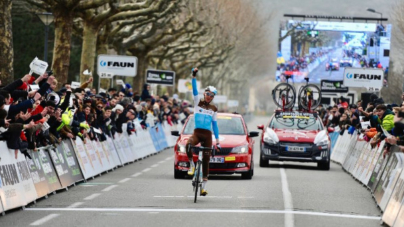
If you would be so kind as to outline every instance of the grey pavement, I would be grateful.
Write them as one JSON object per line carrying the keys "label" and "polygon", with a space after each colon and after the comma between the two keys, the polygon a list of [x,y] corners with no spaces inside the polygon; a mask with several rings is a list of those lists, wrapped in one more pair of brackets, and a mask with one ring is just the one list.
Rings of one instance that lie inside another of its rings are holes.
{"label": "grey pavement", "polygon": [[[173,149],[168,149],[158,154],[125,166],[89,181],[52,195],[47,199],[42,199],[22,210],[12,211],[0,218],[0,226],[28,226],[32,225],[47,226],[201,226],[349,226],[379,226],[381,213],[377,208],[369,192],[341,169],[340,165],[332,164],[330,171],[317,171],[316,164],[312,164],[285,162],[286,163],[271,162],[268,168],[259,168],[259,138],[256,138],[254,154],[255,172],[252,180],[242,180],[239,175],[215,175],[211,177],[207,187],[210,195],[198,199],[198,203],[193,203],[193,193],[190,179],[176,180],[173,176]],[[255,117],[249,124],[249,130],[255,130],[257,124],[266,124],[269,117]]]}

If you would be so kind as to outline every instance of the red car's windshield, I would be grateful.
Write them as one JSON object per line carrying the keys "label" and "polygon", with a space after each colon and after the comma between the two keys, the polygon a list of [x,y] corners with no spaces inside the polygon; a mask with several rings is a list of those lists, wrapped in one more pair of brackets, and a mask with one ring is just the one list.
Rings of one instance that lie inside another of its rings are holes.
{"label": "red car's windshield", "polygon": [[[246,135],[243,125],[242,119],[239,117],[222,116],[218,116],[217,123],[218,121],[219,134],[226,135]],[[193,134],[194,129],[195,125],[194,118],[192,115],[188,121],[183,132],[183,134]]]}

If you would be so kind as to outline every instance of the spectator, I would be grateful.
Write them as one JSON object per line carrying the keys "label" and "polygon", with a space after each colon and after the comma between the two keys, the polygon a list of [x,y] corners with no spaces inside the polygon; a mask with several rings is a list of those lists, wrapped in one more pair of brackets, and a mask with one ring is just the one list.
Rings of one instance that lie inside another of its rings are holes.
{"label": "spectator", "polygon": [[351,125],[355,127],[358,127],[358,124],[360,127],[360,121],[358,108],[355,104],[351,104],[350,107],[350,111],[351,115],[349,116],[351,121]]}
{"label": "spectator", "polygon": [[144,101],[147,99],[151,99],[152,98],[149,92],[150,88],[150,85],[146,84],[144,84],[143,89],[141,96],[141,100]]}
{"label": "spectator", "polygon": [[347,109],[349,104],[348,103],[345,98],[341,96],[338,101],[338,107],[343,107],[341,108]]}

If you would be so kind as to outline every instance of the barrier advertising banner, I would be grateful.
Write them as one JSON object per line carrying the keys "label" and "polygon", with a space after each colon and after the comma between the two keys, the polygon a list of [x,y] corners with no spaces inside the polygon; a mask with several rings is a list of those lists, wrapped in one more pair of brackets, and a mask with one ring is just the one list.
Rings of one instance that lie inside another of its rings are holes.
{"label": "barrier advertising banner", "polygon": [[113,157],[117,164],[118,165],[122,166],[124,162],[121,160],[123,160],[122,155],[118,149],[117,150],[111,138],[107,136],[107,141],[102,143],[106,143],[107,147],[107,149],[111,152]]}
{"label": "barrier advertising banner", "polygon": [[[385,214],[391,216],[390,219],[394,219],[395,210],[399,210],[397,212],[396,218],[397,217],[394,223],[393,227],[399,227],[404,226],[404,171],[402,171],[399,181],[397,183],[398,186],[396,186],[397,190],[393,193],[392,198],[393,202],[392,203],[392,207],[389,211],[389,214],[387,210],[386,208]],[[385,217],[383,215],[383,222]],[[384,222],[388,223],[387,220]],[[400,207],[401,204],[401,209]]]}
{"label": "barrier advertising banner", "polygon": [[391,193],[391,196],[389,201],[382,218],[383,222],[390,226],[392,226],[393,225],[400,210],[402,202],[403,202],[404,194],[404,172],[402,166],[399,171],[397,168],[397,172],[396,176],[399,176],[395,179],[392,181],[396,180],[396,184]]}
{"label": "barrier advertising banner", "polygon": [[160,149],[156,151],[161,151],[168,147],[168,146],[166,138],[164,131],[164,129],[160,123],[157,124],[157,128],[156,132],[159,144]]}
{"label": "barrier advertising banner", "polygon": [[41,149],[38,150],[39,156],[39,161],[42,167],[43,170],[44,168],[45,177],[50,188],[51,192],[61,189],[62,187],[59,180],[55,169],[54,168],[50,157],[48,151],[45,150],[41,148]]}
{"label": "barrier advertising banner", "polygon": [[384,183],[382,186],[384,189],[384,194],[380,202],[380,207],[384,210],[386,208],[392,193],[401,174],[401,172],[403,168],[404,160],[404,155],[401,151],[399,147],[395,146],[391,147],[396,151],[391,151],[395,153],[390,154],[393,155],[396,162],[397,163],[394,168],[392,167],[387,175],[387,177],[384,181]]}
{"label": "barrier advertising banner", "polygon": [[115,160],[115,158],[112,153],[112,151],[114,151],[114,149],[109,151],[107,141],[103,141],[103,142],[96,141],[97,145],[97,149],[98,149],[104,152],[104,153],[109,165],[108,164],[108,169],[112,169],[119,165],[120,164],[119,161]]}
{"label": "barrier advertising banner", "polygon": [[1,140],[0,145],[1,151],[2,151],[0,163],[0,191],[1,203],[4,210],[7,210],[19,207],[24,206],[29,202],[36,200],[37,194],[27,163],[26,163],[24,155],[18,151],[17,158],[14,151],[15,150],[8,149],[5,142]]}
{"label": "barrier advertising banner", "polygon": [[[380,178],[374,191],[374,196],[377,203],[378,204],[380,205],[388,183],[390,179],[390,175],[393,169],[395,169],[398,163],[398,160],[396,156],[394,155],[389,155],[388,161],[384,170],[382,173]],[[381,210],[384,211],[385,209],[385,207],[380,206]]]}
{"label": "barrier advertising banner", "polygon": [[37,194],[37,197],[40,198],[45,196],[50,193],[51,193],[51,190],[47,182],[47,180],[45,176],[44,170],[41,165],[40,162],[39,152],[35,152],[29,151],[30,155],[32,159],[26,158],[29,170],[30,170],[31,176],[33,180]]}
{"label": "barrier advertising banner", "polygon": [[122,163],[123,164],[125,164],[129,162],[129,159],[126,154],[124,149],[123,149],[122,145],[120,141],[121,141],[121,134],[116,134],[115,137],[114,141],[113,139],[113,143],[115,146],[116,150],[117,150]]}
{"label": "barrier advertising banner", "polygon": [[50,151],[51,157],[59,177],[59,179],[63,188],[67,187],[74,184],[76,182],[84,179],[81,172],[75,157],[74,156],[74,152],[71,152],[70,148],[68,147],[67,143],[70,143],[70,141],[63,141],[62,143],[58,144],[57,149]]}
{"label": "barrier advertising banner", "polygon": [[76,156],[80,165],[80,167],[82,171],[82,173],[85,179],[87,179],[96,175],[96,172],[93,164],[89,157],[85,148],[82,140],[81,139],[77,139],[74,141],[72,141],[72,144],[75,149],[74,149],[76,152]]}
{"label": "barrier advertising banner", "polygon": [[104,150],[102,146],[100,141],[93,141],[93,146],[100,155],[98,156],[102,159],[103,163],[104,166],[106,170],[110,170],[115,167],[115,164],[113,162],[112,157],[110,157],[109,153]]}
{"label": "barrier advertising banner", "polygon": [[64,140],[62,141],[62,145],[61,147],[63,151],[64,157],[69,167],[69,171],[75,183],[83,180],[84,178],[83,174],[82,174],[78,160],[74,151],[74,148],[71,140]]}
{"label": "barrier advertising banner", "polygon": [[124,135],[121,135],[120,138],[120,143],[123,150],[126,155],[127,159],[127,162],[133,162],[135,160],[134,153],[133,155],[132,150],[128,141],[128,136]]}
{"label": "barrier advertising banner", "polygon": [[158,140],[156,131],[158,130],[158,126],[154,127],[152,127],[149,131],[151,137],[153,142],[153,144],[156,150],[160,150],[160,145]]}

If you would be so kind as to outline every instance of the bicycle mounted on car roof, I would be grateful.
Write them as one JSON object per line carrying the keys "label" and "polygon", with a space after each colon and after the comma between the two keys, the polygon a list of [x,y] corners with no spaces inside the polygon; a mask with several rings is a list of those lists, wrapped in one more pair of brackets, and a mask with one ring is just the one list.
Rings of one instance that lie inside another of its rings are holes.
{"label": "bicycle mounted on car roof", "polygon": [[[312,112],[316,108],[317,108],[321,101],[321,91],[318,86],[313,84],[309,84],[309,78],[305,76],[306,85],[301,87],[300,88],[298,94],[298,102],[299,110],[302,111]],[[282,108],[282,111],[292,110],[295,104],[296,98],[296,90],[293,85],[289,84],[288,80],[291,78],[291,75],[286,75],[287,82],[278,84],[272,91],[272,96],[275,103],[278,107]]]}

